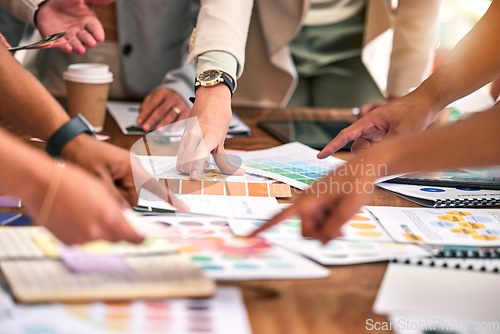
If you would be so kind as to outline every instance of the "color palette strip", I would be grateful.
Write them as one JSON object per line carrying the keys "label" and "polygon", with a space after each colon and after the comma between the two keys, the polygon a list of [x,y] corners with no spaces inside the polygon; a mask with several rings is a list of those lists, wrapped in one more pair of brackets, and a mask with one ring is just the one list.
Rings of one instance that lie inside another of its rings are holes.
{"label": "color palette strip", "polygon": [[272,197],[287,198],[292,196],[289,184],[279,183],[251,182],[235,182],[219,181],[197,180],[171,179],[160,179],[164,180],[168,190],[174,194],[199,195],[241,196],[260,197]]}

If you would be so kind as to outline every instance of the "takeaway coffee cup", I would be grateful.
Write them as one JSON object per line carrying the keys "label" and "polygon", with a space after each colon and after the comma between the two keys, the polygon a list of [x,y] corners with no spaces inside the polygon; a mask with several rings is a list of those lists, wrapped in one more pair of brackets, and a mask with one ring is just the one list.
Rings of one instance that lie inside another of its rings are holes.
{"label": "takeaway coffee cup", "polygon": [[69,65],[66,72],[63,73],[63,77],[66,82],[68,107],[68,114],[72,117],[79,113],[83,115],[95,128],[96,132],[102,131],[104,124],[109,89],[109,85],[113,80],[113,75],[109,70],[109,66],[104,64],[90,63],[80,63]]}

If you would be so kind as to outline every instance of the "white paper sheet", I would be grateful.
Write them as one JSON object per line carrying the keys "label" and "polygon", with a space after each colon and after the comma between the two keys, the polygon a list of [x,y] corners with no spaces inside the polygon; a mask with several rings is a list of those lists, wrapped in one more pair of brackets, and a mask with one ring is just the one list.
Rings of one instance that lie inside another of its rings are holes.
{"label": "white paper sheet", "polygon": [[[123,134],[128,135],[144,135],[147,133],[139,128],[141,127],[136,122],[139,112],[140,103],[134,102],[127,102],[109,101],[107,105],[107,109],[120,128]],[[250,135],[250,129],[237,115],[233,114],[230,125],[229,126],[228,135]],[[184,126],[174,131],[168,127],[164,127],[161,132],[162,135],[166,137],[181,137],[184,131]],[[137,129],[130,129],[131,126]]]}
{"label": "white paper sheet", "polygon": [[439,245],[482,246],[500,246],[500,209],[476,209],[454,208],[443,209],[431,208],[414,208],[373,206],[366,208],[376,216],[382,225],[396,242],[408,243],[412,242]]}
{"label": "white paper sheet", "polygon": [[[341,228],[343,235],[340,239],[346,240],[357,241],[394,242],[394,241],[385,231],[373,215],[367,210],[362,208],[348,221]],[[291,240],[303,239],[301,233],[301,220],[297,217],[292,217],[269,229],[263,232],[261,236],[269,240]],[[229,224],[234,234],[238,236],[246,236],[265,223],[267,221],[259,220],[228,219]]]}
{"label": "white paper sheet", "polygon": [[16,306],[16,317],[0,318],[0,334],[7,334],[46,333],[69,334],[140,334],[144,333],[153,334],[160,334],[169,333],[176,334],[197,333],[230,334],[250,334],[251,330],[242,297],[239,290],[233,287],[219,287],[214,297],[209,299],[184,299],[141,301],[110,303],[103,303],[97,302],[89,304],[66,305],[62,304],[44,304],[33,306]]}

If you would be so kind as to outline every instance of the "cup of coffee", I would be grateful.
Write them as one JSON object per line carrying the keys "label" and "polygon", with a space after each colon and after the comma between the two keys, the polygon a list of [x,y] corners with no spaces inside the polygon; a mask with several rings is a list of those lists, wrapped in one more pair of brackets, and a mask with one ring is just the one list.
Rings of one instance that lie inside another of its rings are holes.
{"label": "cup of coffee", "polygon": [[63,77],[66,82],[68,109],[68,114],[72,117],[79,113],[83,115],[95,128],[96,132],[102,131],[104,125],[109,88],[110,83],[113,81],[113,75],[109,70],[109,66],[104,64],[89,63],[70,64],[67,69],[63,74]]}

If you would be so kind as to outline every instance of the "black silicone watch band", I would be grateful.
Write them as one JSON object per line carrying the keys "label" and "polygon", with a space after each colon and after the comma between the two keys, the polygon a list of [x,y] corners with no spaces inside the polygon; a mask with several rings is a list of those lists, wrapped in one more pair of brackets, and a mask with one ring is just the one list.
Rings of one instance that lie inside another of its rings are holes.
{"label": "black silicone watch band", "polygon": [[[233,96],[234,90],[234,86],[230,78],[224,73],[223,72],[221,76],[223,80],[223,83],[229,88],[231,95],[231,99]],[[191,97],[189,98],[190,102],[194,103],[195,99],[195,97]],[[197,90],[197,89],[202,86],[195,85],[195,94]],[[196,84],[197,80],[195,77],[195,82]]]}
{"label": "black silicone watch band", "polygon": [[61,151],[68,142],[81,133],[86,133],[92,136],[95,136],[95,131],[91,124],[81,115],[77,114],[74,118],[62,126],[51,136],[47,142],[46,149],[47,153],[53,157],[59,156]]}

